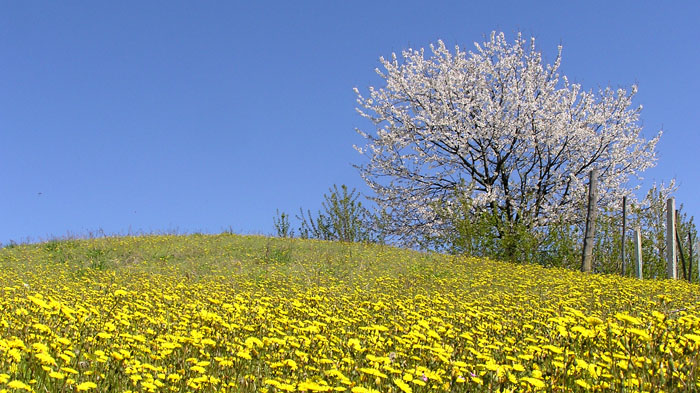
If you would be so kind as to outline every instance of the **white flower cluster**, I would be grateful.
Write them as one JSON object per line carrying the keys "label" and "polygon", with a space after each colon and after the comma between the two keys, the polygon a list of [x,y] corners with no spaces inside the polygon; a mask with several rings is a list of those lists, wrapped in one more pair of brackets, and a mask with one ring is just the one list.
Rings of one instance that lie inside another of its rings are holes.
{"label": "white flower cluster", "polygon": [[458,47],[451,53],[441,41],[430,47],[433,56],[427,57],[424,49],[403,51],[401,62],[395,53],[390,60],[380,58],[384,70],[376,70],[387,85],[379,88],[370,87],[368,98],[355,89],[359,105],[358,112],[376,125],[376,133],[359,132],[368,142],[357,151],[368,156],[368,162],[360,167],[363,176],[393,220],[395,234],[408,243],[417,237],[440,234],[445,228],[434,208],[436,202],[448,207],[459,192],[479,207],[490,209],[507,223],[521,223],[533,228],[544,225],[554,219],[578,219],[581,213],[580,205],[585,199],[588,172],[593,169],[599,169],[599,206],[618,205],[622,195],[632,198],[630,183],[655,164],[655,146],[662,132],[649,141],[640,136],[639,115],[641,108],[630,108],[637,87],[633,85],[630,91],[607,88],[593,94],[559,75],[561,46],[554,64],[544,65],[533,39],[527,41],[520,36],[510,45],[503,34],[493,32],[489,41],[476,45],[476,52],[465,52]]}

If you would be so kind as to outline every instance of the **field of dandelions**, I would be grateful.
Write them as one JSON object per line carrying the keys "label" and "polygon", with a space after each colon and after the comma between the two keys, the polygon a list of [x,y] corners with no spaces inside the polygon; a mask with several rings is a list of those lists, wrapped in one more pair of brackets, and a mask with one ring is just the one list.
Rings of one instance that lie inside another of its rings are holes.
{"label": "field of dandelions", "polygon": [[390,247],[225,235],[151,236],[56,241],[0,248],[0,391],[67,392],[384,392],[467,392],[700,391],[700,287],[677,281],[645,281],[532,266],[401,250]]}

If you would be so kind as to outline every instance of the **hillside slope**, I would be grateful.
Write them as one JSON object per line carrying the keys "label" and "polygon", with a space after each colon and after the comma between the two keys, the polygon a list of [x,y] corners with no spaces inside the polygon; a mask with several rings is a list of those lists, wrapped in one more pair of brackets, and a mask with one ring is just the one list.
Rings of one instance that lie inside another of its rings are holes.
{"label": "hillside slope", "polygon": [[333,391],[372,392],[475,391],[586,391],[593,388],[612,391],[700,391],[700,332],[699,287],[678,281],[645,281],[460,257],[417,252],[381,246],[229,235],[127,237],[58,241],[0,249],[0,388],[41,391]]}

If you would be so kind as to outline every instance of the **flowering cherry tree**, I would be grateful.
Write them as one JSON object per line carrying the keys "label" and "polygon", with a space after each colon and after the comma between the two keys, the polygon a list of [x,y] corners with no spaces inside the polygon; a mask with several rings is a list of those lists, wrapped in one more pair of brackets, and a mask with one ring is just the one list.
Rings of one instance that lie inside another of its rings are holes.
{"label": "flowering cherry tree", "polygon": [[593,169],[599,169],[599,204],[603,207],[619,204],[623,195],[631,196],[632,182],[640,179],[640,173],[656,164],[655,147],[662,133],[649,140],[642,138],[639,122],[640,107],[632,107],[632,99],[638,88],[632,86],[630,90],[605,88],[596,92],[586,91],[559,74],[561,47],[553,64],[543,64],[542,55],[536,50],[534,38],[527,40],[520,35],[510,44],[503,35],[494,32],[487,41],[467,53],[458,47],[451,53],[442,41],[430,46],[430,56],[423,50],[408,50],[389,59],[380,58],[383,69],[376,69],[385,86],[370,87],[368,97],[356,90],[359,114],[373,122],[376,133],[358,130],[368,144],[355,148],[369,159],[358,168],[376,195],[376,201],[390,214],[394,234],[408,243],[420,236],[434,236],[447,229],[436,207],[457,209],[460,200],[469,200],[471,208],[492,213],[497,219],[499,233],[517,224],[533,229],[561,219],[575,222],[582,217],[581,202],[585,200],[588,172]]}

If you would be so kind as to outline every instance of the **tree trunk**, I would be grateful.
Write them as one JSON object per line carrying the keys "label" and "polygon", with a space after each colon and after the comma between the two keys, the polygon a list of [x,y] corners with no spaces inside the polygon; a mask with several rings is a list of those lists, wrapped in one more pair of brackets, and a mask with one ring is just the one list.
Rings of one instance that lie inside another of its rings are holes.
{"label": "tree trunk", "polygon": [[621,261],[622,263],[621,268],[621,272],[622,276],[626,276],[626,268],[625,251],[626,229],[626,213],[627,197],[624,195],[622,203],[622,225],[621,248]]}
{"label": "tree trunk", "polygon": [[590,173],[587,217],[585,231],[583,249],[582,266],[581,268],[583,272],[591,272],[593,263],[593,249],[595,237],[595,224],[597,216],[596,201],[597,203],[597,184],[598,170],[593,169]]}

